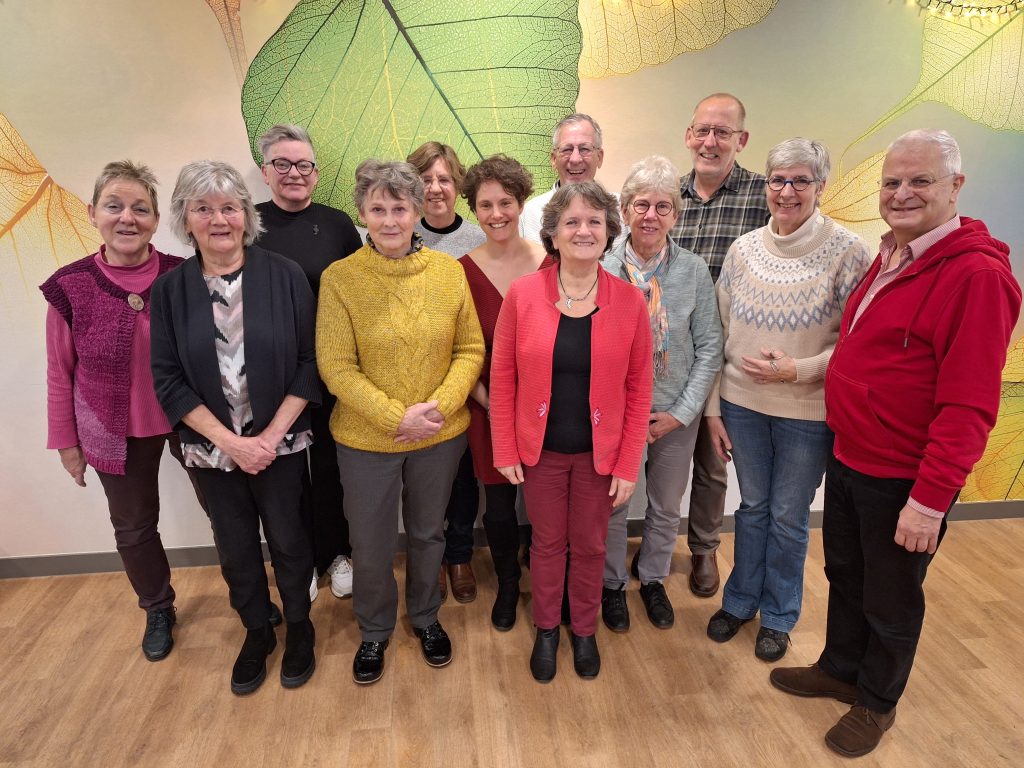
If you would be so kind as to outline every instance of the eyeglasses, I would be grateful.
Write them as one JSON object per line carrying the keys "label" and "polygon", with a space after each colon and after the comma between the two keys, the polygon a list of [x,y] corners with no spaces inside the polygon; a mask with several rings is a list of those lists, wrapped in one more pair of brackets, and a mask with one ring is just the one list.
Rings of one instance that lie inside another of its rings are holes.
{"label": "eyeglasses", "polygon": [[212,219],[214,215],[218,212],[226,219],[231,219],[237,217],[243,213],[243,209],[231,205],[227,205],[219,208],[215,208],[205,205],[201,205],[188,210],[198,218],[204,220]]}
{"label": "eyeglasses", "polygon": [[940,177],[934,178],[927,176],[917,176],[910,179],[884,178],[879,183],[880,190],[889,194],[895,194],[904,183],[913,191],[921,191],[926,189],[938,181],[955,175],[957,174],[951,173]]}
{"label": "eyeglasses", "polygon": [[788,179],[777,176],[772,176],[765,181],[769,189],[779,192],[785,189],[786,185],[791,185],[794,190],[798,192],[804,191],[810,186],[815,183],[815,179],[804,177],[797,177],[793,179]]}
{"label": "eyeglasses", "polygon": [[589,144],[581,144],[579,145],[565,145],[557,148],[555,152],[558,156],[564,159],[569,159],[573,155],[574,151],[578,153],[581,158],[586,159],[590,157],[599,148]]}
{"label": "eyeglasses", "polygon": [[727,127],[702,124],[693,124],[688,128],[694,136],[699,139],[705,139],[713,132],[717,141],[727,141],[731,139],[733,135],[744,132],[742,129],[734,129]]}
{"label": "eyeglasses", "polygon": [[[652,207],[650,201],[639,199],[631,201],[630,206],[637,215],[645,215]],[[673,203],[665,201],[660,201],[653,206],[656,214],[663,217],[671,214],[675,211]]]}
{"label": "eyeglasses", "polygon": [[311,174],[317,165],[312,161],[306,160],[302,160],[294,162],[283,158],[276,158],[264,164],[272,165],[277,172],[281,174],[285,174],[289,173],[292,167],[295,167],[299,174],[303,176],[307,176]]}

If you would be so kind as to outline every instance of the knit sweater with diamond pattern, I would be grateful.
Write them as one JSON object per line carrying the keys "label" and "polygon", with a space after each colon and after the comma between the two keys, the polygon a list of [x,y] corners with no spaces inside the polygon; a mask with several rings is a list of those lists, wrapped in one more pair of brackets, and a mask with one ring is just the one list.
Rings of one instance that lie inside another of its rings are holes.
{"label": "knit sweater with diamond pattern", "polygon": [[[799,229],[787,236],[776,235],[773,222],[738,238],[729,249],[716,288],[725,337],[724,362],[718,385],[712,392],[704,415],[720,416],[720,399],[771,416],[820,421],[825,419],[823,376],[837,339],[841,316],[850,294],[870,265],[871,254],[864,240],[816,211]],[[744,356],[762,359],[761,348],[780,349],[796,360],[797,382],[758,384],[741,370]]]}

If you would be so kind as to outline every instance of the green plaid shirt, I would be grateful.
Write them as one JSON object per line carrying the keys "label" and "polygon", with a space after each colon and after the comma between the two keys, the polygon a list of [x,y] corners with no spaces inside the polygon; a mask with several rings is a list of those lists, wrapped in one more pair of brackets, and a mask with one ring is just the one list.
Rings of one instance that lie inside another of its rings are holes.
{"label": "green plaid shirt", "polygon": [[675,243],[703,258],[708,264],[713,281],[717,282],[726,253],[735,239],[750,231],[766,225],[770,216],[765,193],[765,176],[747,170],[736,164],[722,185],[709,200],[703,201],[694,189],[694,175],[692,171],[681,179],[682,209],[670,234]]}

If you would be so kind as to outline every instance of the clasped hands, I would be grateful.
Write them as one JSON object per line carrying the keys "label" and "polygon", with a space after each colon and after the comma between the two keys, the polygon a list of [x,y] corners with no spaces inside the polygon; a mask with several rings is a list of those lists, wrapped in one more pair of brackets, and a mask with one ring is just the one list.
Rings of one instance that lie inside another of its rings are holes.
{"label": "clasped hands", "polygon": [[781,383],[791,383],[797,381],[797,373],[794,359],[780,349],[761,348],[760,353],[763,359],[745,356],[741,356],[743,372],[757,384]]}
{"label": "clasped hands", "polygon": [[438,409],[439,402],[435,399],[424,403],[417,403],[408,407],[396,431],[395,442],[400,443],[410,443],[426,439],[436,434],[443,426],[445,422],[444,416]]}

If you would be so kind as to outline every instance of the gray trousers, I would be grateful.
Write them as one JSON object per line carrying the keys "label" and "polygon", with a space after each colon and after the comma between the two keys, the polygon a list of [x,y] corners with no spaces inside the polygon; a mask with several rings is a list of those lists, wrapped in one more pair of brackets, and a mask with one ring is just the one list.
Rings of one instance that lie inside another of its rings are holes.
{"label": "gray trousers", "polygon": [[418,450],[393,453],[368,452],[338,445],[337,452],[342,485],[345,489],[344,510],[348,523],[354,565],[353,608],[364,641],[384,641],[392,635],[397,621],[398,594],[393,565],[398,536],[398,520],[400,507],[407,538],[406,607],[412,627],[424,628],[435,622],[441,602],[438,584],[438,575],[445,548],[444,517],[458,463],[466,447],[465,434],[439,444]]}
{"label": "gray trousers", "polygon": [[715,452],[705,417],[700,417],[696,443],[693,454],[693,471],[688,518],[688,545],[692,554],[711,554],[717,550],[720,542],[720,534],[724,518],[728,473],[725,464]]}
{"label": "gray trousers", "polygon": [[[647,447],[644,465],[646,482],[647,505],[638,565],[640,582],[664,581],[669,575],[672,554],[677,540],[680,517],[680,504],[685,491],[699,426],[700,418],[690,425],[674,430]],[[628,501],[614,510],[610,519],[606,543],[606,556],[604,574],[604,587],[618,589],[626,585],[629,576],[625,561],[627,545],[627,515],[629,507]]]}

